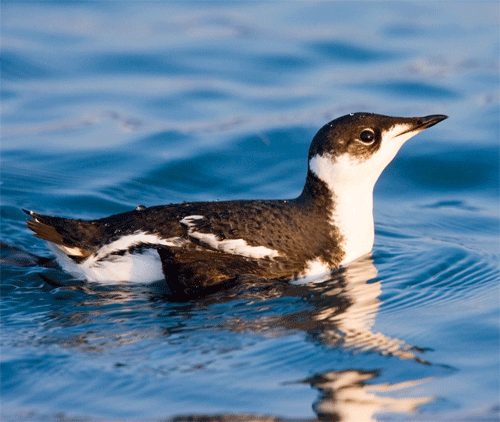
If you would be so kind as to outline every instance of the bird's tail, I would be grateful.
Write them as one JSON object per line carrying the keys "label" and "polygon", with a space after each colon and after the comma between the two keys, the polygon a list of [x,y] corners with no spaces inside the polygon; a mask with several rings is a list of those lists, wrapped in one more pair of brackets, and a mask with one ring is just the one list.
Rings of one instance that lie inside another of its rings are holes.
{"label": "bird's tail", "polygon": [[22,210],[32,218],[27,220],[27,227],[34,232],[36,237],[49,242],[67,255],[76,262],[86,259],[90,255],[96,250],[98,245],[94,242],[100,229],[90,221],[82,220],[69,219],[38,214],[32,211]]}

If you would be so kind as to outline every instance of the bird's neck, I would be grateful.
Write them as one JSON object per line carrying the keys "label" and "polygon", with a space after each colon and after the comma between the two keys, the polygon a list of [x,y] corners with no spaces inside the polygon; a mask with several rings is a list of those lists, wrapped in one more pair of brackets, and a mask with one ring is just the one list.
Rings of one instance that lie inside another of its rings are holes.
{"label": "bird's neck", "polygon": [[331,178],[329,180],[323,172],[318,175],[314,172],[309,171],[304,189],[298,200],[315,203],[317,207],[325,207],[328,211],[324,217],[329,219],[332,228],[331,235],[340,238],[339,245],[343,253],[341,265],[347,264],[364,255],[368,254],[372,250],[374,239],[373,196],[374,181],[353,178],[348,181],[337,181]]}

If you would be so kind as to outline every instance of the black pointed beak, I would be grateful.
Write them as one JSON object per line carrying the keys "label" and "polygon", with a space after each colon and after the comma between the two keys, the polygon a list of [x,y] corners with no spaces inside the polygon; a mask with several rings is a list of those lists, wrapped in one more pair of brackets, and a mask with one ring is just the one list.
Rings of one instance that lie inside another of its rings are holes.
{"label": "black pointed beak", "polygon": [[449,117],[445,115],[431,115],[418,119],[417,121],[417,125],[414,130],[419,129],[423,130],[435,125],[443,120],[447,119]]}
{"label": "black pointed beak", "polygon": [[445,115],[430,115],[424,117],[412,119],[412,127],[401,133],[398,136],[402,135],[406,133],[417,131],[421,131],[428,128],[433,126],[449,117]]}

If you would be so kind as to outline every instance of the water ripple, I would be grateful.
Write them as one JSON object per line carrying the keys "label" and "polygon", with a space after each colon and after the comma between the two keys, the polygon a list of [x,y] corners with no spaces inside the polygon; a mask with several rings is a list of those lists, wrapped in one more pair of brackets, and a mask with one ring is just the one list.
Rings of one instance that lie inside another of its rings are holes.
{"label": "water ripple", "polygon": [[[491,293],[492,288],[499,279],[498,256],[479,255],[463,248],[448,247],[437,250],[421,251],[417,257],[412,256],[412,267],[407,269],[405,276],[387,280],[388,289],[398,289],[396,293],[385,299],[380,313],[391,313],[397,310],[424,309],[439,306],[444,306],[456,302],[488,300]],[[396,258],[392,265],[399,266],[409,257],[408,256]]]}
{"label": "water ripple", "polygon": [[456,99],[461,97],[458,91],[441,86],[432,84],[407,80],[392,80],[387,82],[375,82],[371,83],[367,82],[357,86],[359,88],[368,89],[382,92],[400,98],[423,98],[446,99]]}
{"label": "water ripple", "polygon": [[336,41],[328,41],[324,42],[318,42],[310,44],[311,49],[331,59],[333,59],[340,63],[350,62],[359,63],[366,63],[380,61],[385,61],[402,57],[401,55],[393,51],[372,49],[366,47],[362,47],[351,43]]}
{"label": "water ripple", "polygon": [[2,49],[1,71],[2,77],[8,80],[23,80],[38,79],[45,78],[53,73],[43,68],[43,67],[33,63],[21,55],[7,50]]}

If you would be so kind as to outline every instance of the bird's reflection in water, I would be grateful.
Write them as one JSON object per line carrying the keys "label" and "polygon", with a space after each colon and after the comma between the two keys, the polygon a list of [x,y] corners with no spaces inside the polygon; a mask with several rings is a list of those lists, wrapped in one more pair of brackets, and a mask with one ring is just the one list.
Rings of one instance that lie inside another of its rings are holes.
{"label": "bird's reflection in water", "polygon": [[413,387],[426,381],[426,379],[415,380],[392,384],[388,383],[379,384],[373,383],[379,375],[376,371],[345,370],[336,372],[328,372],[305,380],[321,392],[320,397],[313,405],[314,410],[320,420],[325,420],[367,422],[376,421],[376,415],[383,413],[414,413],[419,406],[432,401],[432,397],[392,397],[382,394],[384,393]]}
{"label": "bird's reflection in water", "polygon": [[[413,414],[419,406],[433,401],[432,397],[391,397],[383,394],[389,392],[396,391],[416,386],[426,381],[425,379],[402,382],[393,384],[389,383],[377,384],[372,382],[377,379],[378,373],[374,371],[345,370],[334,372],[327,372],[304,381],[320,391],[320,398],[312,405],[317,417],[313,419],[292,419],[296,422],[330,421],[341,422],[374,422],[378,420],[377,415],[393,413],[404,414]],[[290,419],[257,415],[242,415],[228,414],[226,415],[189,415],[181,416],[171,419],[172,422],[223,422],[227,421],[244,422],[286,422]]]}
{"label": "bird's reflection in water", "polygon": [[[239,291],[233,298],[264,301],[277,298],[293,297],[299,298],[308,305],[301,307],[300,311],[288,313],[281,312],[277,315],[245,320],[241,318],[229,319],[225,324],[225,328],[236,331],[297,330],[306,332],[310,340],[323,345],[339,347],[355,352],[373,351],[385,355],[392,355],[402,359],[412,359],[420,362],[424,361],[416,354],[423,349],[413,346],[406,345],[404,341],[373,331],[376,316],[380,306],[381,280],[375,280],[378,272],[371,257],[365,257],[320,280],[306,284],[290,283],[245,286],[243,291]],[[225,297],[217,294],[206,301],[227,301],[231,295]]]}

